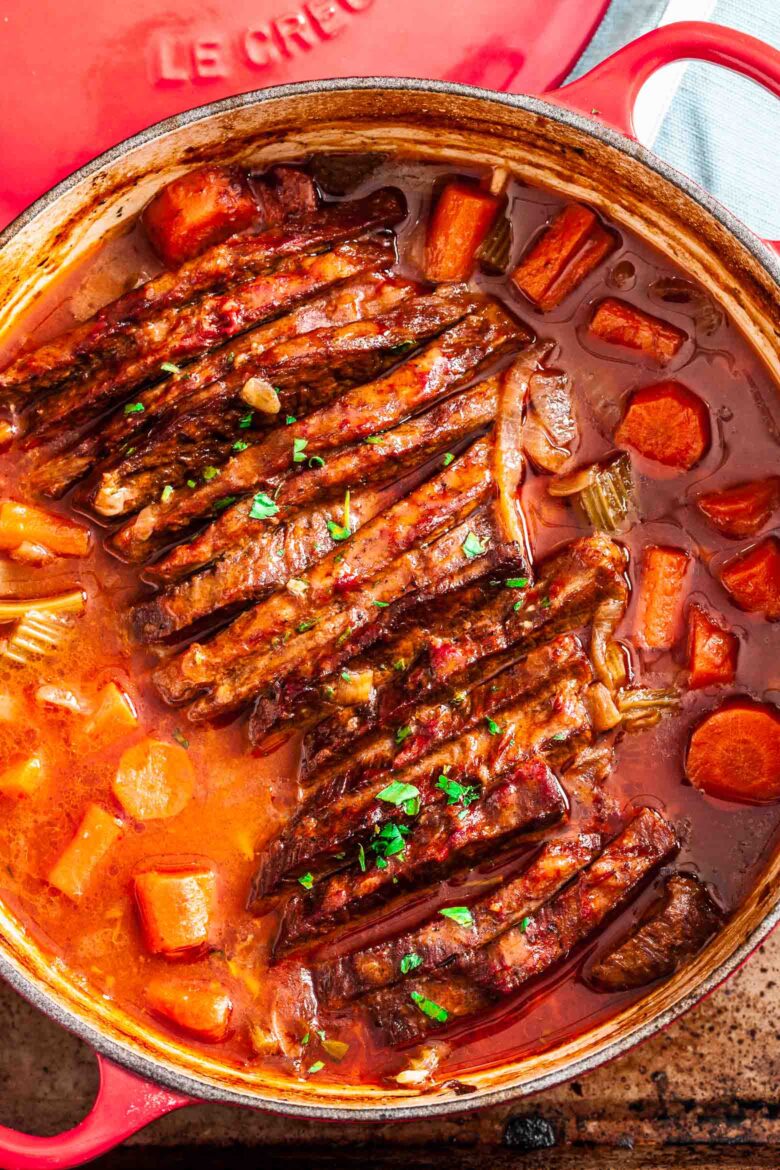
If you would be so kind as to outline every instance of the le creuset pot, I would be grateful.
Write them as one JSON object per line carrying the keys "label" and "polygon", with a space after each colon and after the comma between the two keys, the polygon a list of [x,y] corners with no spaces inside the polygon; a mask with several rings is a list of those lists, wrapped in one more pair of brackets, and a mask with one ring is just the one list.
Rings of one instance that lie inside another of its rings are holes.
{"label": "le creuset pot", "polygon": [[[713,24],[678,23],[645,35],[571,85],[540,97],[500,94],[450,83],[374,78],[323,81],[251,92],[171,118],[104,154],[40,199],[0,236],[0,318],[7,329],[63,268],[84,256],[106,232],[115,231],[147,202],[153,192],[184,169],[206,161],[266,164],[328,149],[398,151],[405,155],[504,166],[523,179],[591,203],[671,256],[719,300],[780,382],[780,263],[777,244],[762,242],[705,193],[637,143],[632,133],[632,106],[643,83],[657,68],[679,59],[696,58],[732,68],[780,95],[780,54],[753,38]],[[391,1120],[464,1110],[464,1098],[445,1088],[413,1092],[376,1086],[339,1086],[296,1081],[249,1069],[238,1070],[159,1035],[105,999],[95,996],[32,940],[12,913],[0,904],[0,974],[35,1005],[88,1042],[98,1054],[102,1085],[91,1113],[74,1131],[45,1139],[0,1128],[0,1165],[8,1170],[72,1166],[100,1154],[158,1116],[202,1099],[265,1108],[299,1117],[338,1120]],[[616,1056],[668,1024],[732,973],[780,920],[780,850],[726,928],[694,962],[615,1017],[545,1052],[470,1074],[469,1109],[548,1088]]]}

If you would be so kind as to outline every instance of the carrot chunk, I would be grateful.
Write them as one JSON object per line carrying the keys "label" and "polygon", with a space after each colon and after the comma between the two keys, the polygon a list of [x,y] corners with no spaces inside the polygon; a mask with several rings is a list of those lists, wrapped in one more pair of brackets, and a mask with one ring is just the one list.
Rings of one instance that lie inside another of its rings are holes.
{"label": "carrot chunk", "polygon": [[542,234],[532,245],[512,275],[513,282],[528,298],[544,311],[554,308],[587,276],[614,247],[616,242],[613,236],[601,226],[594,212],[579,204],[569,204],[557,215]]}
{"label": "carrot chunk", "polygon": [[174,817],[180,813],[192,797],[194,784],[194,772],[186,750],[180,746],[152,739],[145,739],[126,750],[121,756],[112,787],[118,801],[129,815],[140,821]]}
{"label": "carrot chunk", "polygon": [[754,547],[746,554],[729,563],[722,571],[721,580],[738,606],[749,612],[760,612],[772,621],[780,618],[780,541],[774,537],[768,537]]}
{"label": "carrot chunk", "polygon": [[132,702],[128,695],[113,682],[109,682],[100,691],[96,710],[84,725],[84,733],[95,746],[112,742],[127,734],[138,726],[138,718]]}
{"label": "carrot chunk", "polygon": [[735,634],[719,625],[699,605],[691,605],[688,616],[689,658],[689,686],[694,689],[715,685],[731,684],[735,677],[739,641]]}
{"label": "carrot chunk", "polygon": [[670,649],[677,637],[685,581],[690,565],[690,559],[687,553],[677,549],[649,545],[644,554],[639,599],[639,626],[637,636],[639,644],[649,649]]}
{"label": "carrot chunk", "polygon": [[13,765],[0,774],[0,795],[19,798],[32,796],[40,786],[44,778],[43,765],[40,757],[34,756]]}
{"label": "carrot chunk", "polygon": [[721,491],[702,494],[697,501],[698,507],[717,529],[726,536],[742,538],[754,535],[766,524],[780,503],[780,478],[771,476],[763,480],[753,481]]}
{"label": "carrot chunk", "polygon": [[188,172],[170,183],[154,196],[143,212],[142,221],[147,235],[154,249],[167,266],[177,266],[234,233],[248,228],[258,215],[258,209],[245,175],[236,167],[205,166]]}
{"label": "carrot chunk", "polygon": [[686,770],[690,782],[710,795],[743,803],[764,803],[780,799],[780,712],[774,707],[745,701],[722,707],[706,717],[693,733],[687,755]]}
{"label": "carrot chunk", "polygon": [[631,396],[627,410],[615,434],[615,441],[618,446],[632,448],[644,457],[680,470],[689,470],[700,460],[709,447],[711,439],[710,419],[706,405],[698,396],[679,382],[667,381],[638,390]]}
{"label": "carrot chunk", "polygon": [[98,866],[122,832],[121,822],[97,805],[90,803],[75,835],[49,873],[49,882],[76,902],[85,892]]}
{"label": "carrot chunk", "polygon": [[233,1005],[227,988],[217,981],[186,981],[158,978],[151,980],[146,989],[146,1002],[151,1011],[196,1038],[211,1042],[218,1042],[224,1039],[228,1032]]}
{"label": "carrot chunk", "polygon": [[14,550],[25,544],[43,546],[52,553],[64,556],[85,557],[89,551],[90,534],[87,528],[67,518],[52,514],[33,506],[13,501],[0,502],[0,550]]}
{"label": "carrot chunk", "polygon": [[614,298],[607,298],[599,303],[590,322],[589,331],[595,336],[606,342],[639,351],[663,366],[679,351],[687,336],[682,330],[627,303]]}
{"label": "carrot chunk", "polygon": [[499,198],[467,184],[455,181],[448,184],[442,192],[429,223],[425,248],[425,275],[432,281],[464,281],[472,271],[477,250],[493,224],[499,207]]}
{"label": "carrot chunk", "polygon": [[204,947],[209,942],[209,928],[216,895],[216,878],[213,870],[205,866],[178,871],[152,870],[138,874],[134,880],[134,890],[148,949],[153,953],[173,958]]}

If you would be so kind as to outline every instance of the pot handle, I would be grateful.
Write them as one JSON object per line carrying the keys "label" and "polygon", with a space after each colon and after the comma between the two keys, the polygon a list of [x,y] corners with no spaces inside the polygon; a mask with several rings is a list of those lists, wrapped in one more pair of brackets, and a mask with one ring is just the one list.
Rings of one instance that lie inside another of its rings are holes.
{"label": "pot handle", "polygon": [[197,1103],[192,1099],[147,1082],[98,1055],[100,1079],[98,1092],[91,1110],[76,1127],[59,1135],[44,1137],[19,1132],[0,1125],[0,1169],[6,1170],[65,1170],[82,1164],[106,1152],[152,1121],[184,1106]]}
{"label": "pot handle", "polygon": [[[713,23],[688,21],[674,23],[654,29],[622,48],[577,80],[546,95],[546,99],[588,116],[595,116],[611,125],[624,134],[634,138],[633,113],[635,103],[642,86],[657,69],[679,60],[690,59],[704,60],[732,70],[756,82],[780,98],[780,52],[753,36]],[[780,241],[765,241],[769,247],[780,253]]]}

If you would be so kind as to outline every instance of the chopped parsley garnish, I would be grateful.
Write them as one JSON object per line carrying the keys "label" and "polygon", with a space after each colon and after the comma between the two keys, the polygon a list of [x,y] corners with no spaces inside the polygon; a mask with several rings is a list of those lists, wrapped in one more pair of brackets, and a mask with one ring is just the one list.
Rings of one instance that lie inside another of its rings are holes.
{"label": "chopped parsley garnish", "polygon": [[376,435],[372,435],[368,436],[364,439],[365,444],[374,445],[381,444],[383,441],[385,436],[380,434]]}
{"label": "chopped parsley garnish", "polygon": [[186,486],[191,489],[193,489],[197,486],[195,481],[189,478],[186,482]]}
{"label": "chopped parsley garnish", "polygon": [[225,496],[216,501],[213,506],[215,511],[219,511],[223,510],[236,502],[237,498],[236,496]]}
{"label": "chopped parsley garnish", "polygon": [[353,631],[351,626],[349,626],[341,633],[337,639],[336,644],[340,646],[350,637]]}
{"label": "chopped parsley garnish", "polygon": [[129,415],[138,413],[142,413],[146,410],[142,402],[135,402],[133,403],[126,403],[124,407],[124,414]]}
{"label": "chopped parsley garnish", "polygon": [[301,1043],[302,1046],[307,1046],[310,1041],[310,1032],[307,1031],[302,1038]]}
{"label": "chopped parsley garnish", "polygon": [[486,717],[486,721],[489,731],[491,735],[497,735],[501,733],[501,728],[491,717]]}
{"label": "chopped parsley garnish", "polygon": [[305,451],[308,444],[308,440],[299,438],[295,438],[293,444],[293,463],[303,463],[306,459]]}
{"label": "chopped parsley garnish", "polygon": [[384,601],[374,600],[373,605],[381,608],[388,607],[390,603]]}
{"label": "chopped parsley garnish", "polygon": [[551,605],[551,601],[549,597],[544,597],[540,603],[541,608],[549,608]]}
{"label": "chopped parsley garnish", "polygon": [[325,1066],[324,1061],[316,1061],[309,1067],[308,1072],[310,1074],[314,1074],[322,1070]]}
{"label": "chopped parsley garnish", "polygon": [[395,733],[395,739],[397,744],[401,744],[407,738],[412,734],[411,726],[406,725],[398,728]]}
{"label": "chopped parsley garnish", "polygon": [[250,411],[240,418],[238,425],[240,429],[246,429],[250,427],[252,422],[253,416],[254,411]]}
{"label": "chopped parsley garnish", "polygon": [[173,730],[172,735],[173,739],[182,747],[186,750],[189,748],[189,741],[178,728]]}
{"label": "chopped parsley garnish", "polygon": [[460,906],[450,907],[439,910],[439,914],[443,917],[453,920],[458,926],[468,927],[473,925],[473,918],[470,910],[466,907]]}
{"label": "chopped parsley garnish", "polygon": [[423,959],[416,953],[412,952],[403,956],[400,962],[400,970],[402,974],[407,974],[422,965]]}
{"label": "chopped parsley garnish", "polygon": [[276,515],[279,511],[279,507],[272,498],[263,492],[258,492],[253,499],[249,514],[249,517],[253,519],[266,519]]}
{"label": "chopped parsley garnish", "polygon": [[351,531],[348,527],[338,525],[332,520],[328,518],[327,525],[330,535],[333,540],[338,542],[346,540],[352,535]]}
{"label": "chopped parsley garnish", "polygon": [[522,599],[514,603],[513,607],[513,611],[516,612],[522,608],[524,603]]}
{"label": "chopped parsley garnish", "polygon": [[408,835],[410,830],[407,826],[393,822],[388,822],[370,844],[370,849],[375,855],[378,868],[386,868],[386,859],[404,851],[405,847],[405,839]]}
{"label": "chopped parsley garnish", "polygon": [[316,624],[315,619],[308,618],[301,621],[296,628],[298,633],[302,633],[312,628]]}
{"label": "chopped parsley garnish", "polygon": [[437,787],[446,793],[450,805],[460,803],[466,808],[471,804],[480,799],[481,792],[479,788],[473,785],[464,785],[442,773],[437,779]]}
{"label": "chopped parsley garnish", "polygon": [[566,732],[562,731],[558,731],[552,737],[553,742],[562,742],[566,740],[567,736]]}
{"label": "chopped parsley garnish", "polygon": [[470,531],[467,535],[462,545],[462,550],[468,559],[472,559],[485,553],[486,551],[486,546],[479,538],[476,534]]}
{"label": "chopped parsley garnish", "polygon": [[304,889],[311,890],[314,883],[314,878],[310,871],[299,877],[298,881]]}
{"label": "chopped parsley garnish", "polygon": [[204,469],[203,473],[203,477],[204,481],[209,482],[219,475],[219,469],[213,466],[209,466]]}
{"label": "chopped parsley garnish", "polygon": [[241,440],[237,440],[232,446],[232,450],[236,452],[240,452],[246,450],[249,445],[246,441]]}
{"label": "chopped parsley garnish", "polygon": [[[376,799],[397,806],[403,806],[407,812],[407,805],[414,805],[418,812],[420,792],[418,788],[414,785],[398,781],[394,781],[377,794]],[[408,815],[415,815],[414,812]]]}
{"label": "chopped parsley garnish", "polygon": [[161,495],[161,502],[166,503],[170,500],[174,493],[174,489],[172,485],[168,484],[164,486]]}
{"label": "chopped parsley garnish", "polygon": [[325,466],[325,460],[320,456],[316,455],[311,457],[308,461],[308,466],[311,468],[320,468]]}
{"label": "chopped parsley garnish", "polygon": [[435,1021],[443,1023],[447,1021],[448,1017],[448,1013],[446,1009],[418,992],[412,990],[410,997],[420,1010],[424,1014]]}
{"label": "chopped parsley garnish", "polygon": [[341,673],[341,679],[347,682],[350,682],[352,677],[348,670],[343,670]]}
{"label": "chopped parsley garnish", "polygon": [[177,374],[181,372],[181,368],[172,362],[163,362],[160,367],[161,371],[170,374]]}
{"label": "chopped parsley garnish", "polygon": [[443,465],[446,469],[454,460],[455,457],[452,453],[448,452],[443,455]]}
{"label": "chopped parsley garnish", "polygon": [[395,671],[404,671],[407,667],[407,663],[402,659],[398,659],[393,662],[392,666]]}
{"label": "chopped parsley garnish", "polygon": [[360,843],[358,850],[358,861],[361,871],[365,873],[366,871],[366,859],[364,846]]}
{"label": "chopped parsley garnish", "polygon": [[524,934],[532,921],[530,917],[524,917],[519,924],[520,930]]}
{"label": "chopped parsley garnish", "polygon": [[285,419],[286,425],[291,425],[298,421],[296,417],[291,415],[287,415]]}
{"label": "chopped parsley garnish", "polygon": [[504,583],[505,587],[513,589],[518,588],[523,589],[529,586],[529,578],[525,577],[520,577],[516,578],[509,578]]}

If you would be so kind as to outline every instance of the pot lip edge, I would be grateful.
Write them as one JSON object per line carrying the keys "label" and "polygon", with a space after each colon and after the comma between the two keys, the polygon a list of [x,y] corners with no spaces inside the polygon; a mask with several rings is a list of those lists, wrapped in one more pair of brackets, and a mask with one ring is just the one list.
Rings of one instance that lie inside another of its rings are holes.
{"label": "pot lip edge", "polygon": [[[170,132],[206,121],[215,116],[282,98],[305,96],[320,93],[378,89],[455,95],[476,100],[493,102],[511,108],[520,108],[572,126],[631,157],[676,186],[701,206],[735,236],[780,286],[780,257],[765,241],[701,186],[636,140],[609,124],[537,95],[522,93],[507,93],[461,83],[413,77],[386,77],[378,75],[329,78],[263,87],[195,106],[152,124],[108,148],[43,193],[0,231],[0,250],[65,193],[107,166],[118,161],[130,151],[161,138]],[[564,86],[550,92],[554,94],[566,93]]]}
{"label": "pot lip edge", "polygon": [[[428,1099],[417,1104],[403,1100],[353,1108],[339,1104],[310,1104],[285,1097],[264,1097],[218,1086],[144,1054],[110,1037],[57,999],[0,949],[0,975],[29,1003],[85,1042],[97,1053],[156,1085],[188,1095],[197,1100],[242,1105],[304,1119],[350,1121],[408,1120],[455,1113],[500,1104],[552,1088],[596,1068],[621,1055],[679,1018],[726,980],[761,945],[780,922],[780,889],[775,902],[738,948],[680,1000],[618,1038],[602,1043],[592,1052],[520,1085],[510,1084],[465,1095]],[[0,249],[71,189],[136,148],[161,138],[169,133],[225,113],[281,98],[354,90],[378,89],[450,94],[526,110],[572,126],[631,157],[682,190],[730,232],[780,286],[780,257],[750,228],[699,185],[632,138],[605,123],[534,95],[505,93],[455,82],[377,76],[323,79],[261,88],[196,106],[151,125],[110,147],[43,193],[0,232]]]}
{"label": "pot lip edge", "polygon": [[573,1080],[621,1056],[680,1018],[732,976],[780,923],[780,891],[776,900],[745,941],[681,999],[614,1040],[605,1041],[588,1054],[521,1084],[511,1082],[496,1088],[480,1089],[466,1095],[427,1098],[418,1102],[404,1098],[354,1107],[338,1103],[313,1104],[295,1100],[293,1083],[283,1096],[269,1096],[220,1087],[189,1072],[178,1070],[164,1061],[137,1051],[124,1042],[107,1036],[97,1025],[83,1018],[72,1008],[64,1005],[0,949],[0,977],[4,978],[28,1003],[87,1044],[94,1052],[148,1082],[151,1088],[166,1088],[190,1098],[192,1104],[215,1103],[238,1105],[302,1119],[353,1122],[381,1122],[391,1120],[417,1120],[436,1115],[456,1114],[525,1098]]}

